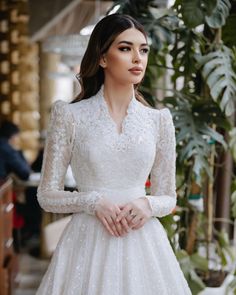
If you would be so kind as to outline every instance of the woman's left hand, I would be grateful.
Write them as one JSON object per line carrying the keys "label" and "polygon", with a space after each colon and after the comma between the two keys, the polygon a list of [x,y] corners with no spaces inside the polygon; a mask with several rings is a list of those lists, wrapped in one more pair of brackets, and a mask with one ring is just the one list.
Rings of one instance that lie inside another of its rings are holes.
{"label": "woman's left hand", "polygon": [[136,230],[142,227],[152,215],[151,207],[150,206],[148,200],[144,197],[142,197],[137,199],[122,206],[119,206],[121,210],[119,214],[116,219],[117,222],[122,222],[122,220],[126,219],[130,228]]}

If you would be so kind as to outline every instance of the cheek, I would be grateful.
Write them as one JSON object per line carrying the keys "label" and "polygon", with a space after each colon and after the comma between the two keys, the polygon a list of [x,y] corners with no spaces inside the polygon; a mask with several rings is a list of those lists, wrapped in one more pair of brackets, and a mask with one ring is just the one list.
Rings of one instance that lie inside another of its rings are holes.
{"label": "cheek", "polygon": [[145,56],[143,59],[143,64],[145,68],[146,68],[148,61],[148,56]]}
{"label": "cheek", "polygon": [[108,65],[110,66],[114,66],[115,63],[118,66],[122,66],[128,63],[126,62],[129,62],[129,56],[125,54],[121,55],[115,54],[114,55],[110,55],[109,59],[108,60]]}

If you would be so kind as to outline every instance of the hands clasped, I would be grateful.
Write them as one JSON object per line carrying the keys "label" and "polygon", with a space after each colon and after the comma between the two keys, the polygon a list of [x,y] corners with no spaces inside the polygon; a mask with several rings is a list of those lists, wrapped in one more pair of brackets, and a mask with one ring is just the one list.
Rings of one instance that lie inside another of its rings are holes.
{"label": "hands clasped", "polygon": [[144,196],[135,200],[124,205],[120,205],[114,204],[108,200],[104,199],[105,198],[100,199],[96,206],[95,214],[109,233],[114,236],[118,237],[123,236],[128,233],[132,230],[136,230],[142,227],[147,221],[151,216],[152,212],[148,201]]}

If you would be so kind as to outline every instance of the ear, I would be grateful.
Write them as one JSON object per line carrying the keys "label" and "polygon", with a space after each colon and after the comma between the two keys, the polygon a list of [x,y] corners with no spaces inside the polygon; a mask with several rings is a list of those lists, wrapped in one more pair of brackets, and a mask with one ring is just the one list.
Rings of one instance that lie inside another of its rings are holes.
{"label": "ear", "polygon": [[99,65],[103,68],[107,67],[106,66],[106,60],[105,55],[102,55],[100,59]]}

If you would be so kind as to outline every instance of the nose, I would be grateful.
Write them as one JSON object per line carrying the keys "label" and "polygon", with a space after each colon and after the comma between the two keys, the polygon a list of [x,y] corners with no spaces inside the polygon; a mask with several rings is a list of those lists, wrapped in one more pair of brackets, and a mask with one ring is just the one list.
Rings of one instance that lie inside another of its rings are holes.
{"label": "nose", "polygon": [[135,50],[133,54],[133,63],[140,63],[141,61],[141,56],[139,50]]}

